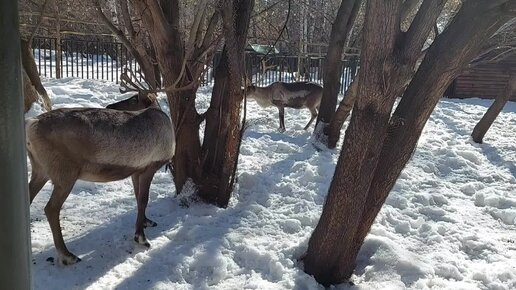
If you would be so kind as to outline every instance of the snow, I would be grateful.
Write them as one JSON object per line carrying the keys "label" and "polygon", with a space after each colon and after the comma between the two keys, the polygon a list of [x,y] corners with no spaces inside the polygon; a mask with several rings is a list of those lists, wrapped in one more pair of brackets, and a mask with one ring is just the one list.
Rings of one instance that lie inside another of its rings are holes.
{"label": "snow", "polygon": [[[51,234],[43,209],[53,188],[48,182],[31,205],[32,271],[34,289],[325,289],[310,276],[304,273],[298,260],[306,250],[309,237],[317,223],[340,150],[317,150],[311,142],[311,131],[301,130],[310,117],[308,110],[286,109],[286,133],[278,133],[277,108],[260,108],[255,102],[248,102],[248,127],[243,140],[238,170],[238,182],[228,208],[222,209],[200,203],[191,203],[189,207],[182,207],[182,200],[175,197],[175,189],[169,173],[161,169],[153,180],[147,215],[158,223],[158,227],[145,229],[152,248],[146,249],[133,242],[136,207],[130,180],[107,183],[78,182],[64,205],[61,216],[64,237],[69,249],[83,259],[81,263],[65,267],[46,260],[56,254]],[[353,280],[356,286],[338,285],[337,289],[516,289],[516,137],[516,103],[509,103],[494,124],[481,145],[472,142],[469,133],[492,101],[475,99],[460,100],[442,99],[428,122],[414,155],[389,196],[361,250]],[[101,107],[130,95],[119,95],[117,86],[110,82],[67,78],[62,80],[45,79],[43,83],[47,89],[55,108],[79,106]],[[210,86],[199,89],[197,104],[202,112],[209,106]],[[43,111],[38,104],[26,116],[35,116]]]}

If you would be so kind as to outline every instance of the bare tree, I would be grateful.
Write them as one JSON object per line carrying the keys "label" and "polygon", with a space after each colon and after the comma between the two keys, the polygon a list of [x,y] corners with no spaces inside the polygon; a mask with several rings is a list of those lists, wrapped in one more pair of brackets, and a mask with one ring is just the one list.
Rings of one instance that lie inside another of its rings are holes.
{"label": "bare tree", "polygon": [[107,2],[103,4],[113,13],[117,15],[118,22],[116,25],[103,11],[101,2],[98,0],[92,0],[97,13],[98,18],[103,22],[116,37],[128,50],[135,59],[140,67],[142,75],[151,89],[157,89],[161,87],[161,75],[156,61],[154,48],[149,41],[147,31],[143,30],[138,23],[133,23],[139,21],[133,21],[132,16],[135,12],[130,10],[130,6],[127,1],[117,1],[115,6],[108,6]]}
{"label": "bare tree", "polygon": [[[331,118],[325,118],[329,124],[324,124],[323,132],[318,132],[319,136],[317,136],[320,141],[331,149],[335,148],[339,139],[342,127],[349,116],[357,97],[358,82],[359,80],[357,76],[352,82],[346,91],[344,97],[339,104],[335,113],[331,115]],[[406,32],[411,22],[414,18],[421,2],[421,0],[405,0],[401,5],[399,14],[400,24],[400,30]],[[362,31],[360,29],[355,41],[359,40]],[[361,23],[356,21],[355,26],[361,27]],[[335,108],[336,99],[335,95],[335,102],[331,109]],[[349,34],[348,38],[352,36]]]}
{"label": "bare tree", "polygon": [[362,2],[362,0],[356,0],[354,1],[342,1],[337,14],[335,21],[332,26],[330,41],[324,64],[323,91],[323,95],[316,124],[316,128],[313,133],[320,142],[327,143],[324,136],[328,136],[327,127],[334,115],[337,102],[337,98],[341,84],[339,82],[342,73],[341,66],[341,60],[345,44],[346,44]]}
{"label": "bare tree", "polygon": [[[177,191],[181,192],[186,182],[191,181],[197,190],[197,195],[206,201],[221,207],[227,206],[234,183],[242,130],[240,122],[240,109],[242,98],[241,84],[244,68],[242,62],[251,12],[255,1],[245,0],[221,1],[215,5],[210,17],[208,0],[197,1],[194,14],[189,29],[181,29],[181,17],[179,1],[140,0],[135,2],[136,13],[142,16],[142,25],[149,34],[163,80],[164,88],[170,105],[172,118],[176,129],[176,152],[173,162],[173,173]],[[225,42],[220,61],[215,70],[215,82],[210,106],[205,114],[198,114],[195,103],[196,92],[206,65],[212,59],[217,43],[223,33]],[[199,132],[200,124],[206,119],[206,128],[202,145]],[[222,34],[218,33],[218,23],[222,23]]]}
{"label": "bare tree", "polygon": [[[493,1],[471,0],[464,2],[460,10],[442,33],[436,37],[419,66],[416,65],[422,50],[446,1],[423,0],[407,31],[403,33],[400,28],[402,0],[369,0],[367,6],[359,74],[358,95],[337,165],[320,220],[310,239],[307,252],[303,259],[305,270],[324,285],[341,283],[350,277],[354,270],[356,257],[365,238],[379,211],[402,170],[412,155],[423,128],[435,106],[449,84],[479,52],[483,43],[487,40],[505,23],[515,16],[516,0],[499,0]],[[396,97],[404,95],[392,116],[391,113]],[[477,21],[481,14],[482,21]]]}
{"label": "bare tree", "polygon": [[494,102],[490,107],[474,128],[474,129],[471,135],[473,139],[476,143],[483,143],[483,138],[505,105],[512,95],[516,94],[516,72],[513,72],[509,77],[505,88],[503,92],[496,97]]}
{"label": "bare tree", "polygon": [[496,96],[495,100],[484,115],[476,125],[471,135],[474,142],[483,143],[483,138],[509,99],[516,94],[516,68],[512,64],[516,56],[516,18],[502,27],[490,40],[484,47],[484,52],[471,63],[468,67],[474,69],[483,65],[494,65],[508,76],[505,88]]}
{"label": "bare tree", "polygon": [[240,114],[243,94],[241,88],[243,77],[244,63],[240,60],[244,59],[244,54],[251,11],[253,10],[254,0],[234,0],[224,2],[221,6],[221,11],[223,22],[223,30],[225,37],[225,42],[220,61],[215,71],[215,79],[210,106],[206,115],[206,127],[202,150],[203,157],[202,168],[202,178],[200,184],[200,196],[209,202],[225,208],[229,201],[235,180],[236,168],[243,128],[240,123]]}

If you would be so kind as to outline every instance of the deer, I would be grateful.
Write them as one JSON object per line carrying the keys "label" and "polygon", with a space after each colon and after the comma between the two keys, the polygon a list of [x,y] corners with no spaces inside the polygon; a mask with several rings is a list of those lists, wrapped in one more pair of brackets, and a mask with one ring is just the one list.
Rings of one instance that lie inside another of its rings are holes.
{"label": "deer", "polygon": [[26,121],[26,135],[28,156],[33,169],[29,184],[30,204],[48,180],[54,184],[50,199],[46,205],[44,211],[51,229],[59,263],[65,265],[72,265],[82,260],[69,251],[64,242],[60,224],[60,211],[77,180],[97,182],[110,182],[131,177],[137,204],[137,213],[134,240],[139,244],[149,248],[150,244],[145,236],[144,228],[158,225],[146,216],[146,209],[149,198],[149,188],[154,175],[163,165],[169,164],[174,156],[176,143],[173,123],[166,113],[160,109],[154,94],[142,91],[130,98],[107,106],[107,108],[65,108],[52,110]]}
{"label": "deer", "polygon": [[254,85],[247,85],[247,97],[254,100],[262,107],[277,106],[279,113],[279,121],[280,123],[279,132],[285,132],[284,115],[284,107],[297,109],[306,108],[310,109],[311,117],[308,123],[304,128],[306,131],[317,116],[322,96],[323,88],[318,84],[307,82],[295,82],[291,83],[279,82],[275,82],[270,85],[265,87],[258,87]]}

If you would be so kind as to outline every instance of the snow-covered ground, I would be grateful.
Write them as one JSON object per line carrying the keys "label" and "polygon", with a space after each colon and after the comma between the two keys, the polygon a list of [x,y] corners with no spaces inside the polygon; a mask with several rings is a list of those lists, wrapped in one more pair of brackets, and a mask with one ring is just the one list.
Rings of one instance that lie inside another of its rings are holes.
{"label": "snow-covered ground", "polygon": [[[31,228],[33,259],[33,284],[35,289],[322,289],[314,279],[303,272],[297,260],[306,250],[308,239],[318,220],[340,150],[318,152],[310,142],[311,133],[301,130],[310,117],[307,110],[286,109],[286,133],[278,133],[277,109],[261,109],[253,101],[248,104],[248,120],[251,125],[245,134],[240,155],[238,184],[228,209],[221,209],[203,204],[193,204],[188,208],[181,207],[169,173],[161,171],[154,178],[147,215],[158,223],[158,227],[146,229],[146,234],[152,245],[147,251],[133,241],[136,206],[130,180],[108,183],[77,182],[61,213],[64,237],[70,250],[82,258],[82,262],[65,268],[46,260],[55,255],[51,232],[43,211],[52,187],[49,182],[31,205]],[[474,144],[469,137],[470,131],[492,101],[475,99],[462,100],[443,99],[429,120],[416,152],[388,198],[361,251],[353,280],[356,286],[338,285],[337,289],[516,289],[516,103],[509,103],[486,136],[484,145]],[[116,85],[108,82],[76,79],[48,80],[43,81],[56,108],[80,106],[100,107],[122,98]],[[210,90],[202,87],[197,95],[200,111],[207,109]],[[36,104],[27,116],[41,114],[41,108]]]}

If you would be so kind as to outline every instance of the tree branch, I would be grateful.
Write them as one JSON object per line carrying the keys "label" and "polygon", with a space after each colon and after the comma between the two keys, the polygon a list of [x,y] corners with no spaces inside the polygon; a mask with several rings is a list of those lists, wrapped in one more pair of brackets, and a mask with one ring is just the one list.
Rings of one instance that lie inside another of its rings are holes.
{"label": "tree branch", "polygon": [[137,0],[143,2],[146,6],[147,9],[144,10],[143,13],[148,13],[152,19],[153,27],[157,30],[159,35],[166,37],[172,33],[172,30],[178,30],[178,27],[173,27],[172,25],[168,25],[168,22],[160,6],[156,0]]}
{"label": "tree branch", "polygon": [[41,11],[40,16],[38,19],[38,21],[33,30],[28,40],[29,45],[31,43],[32,43],[34,37],[44,18],[44,13],[46,9],[48,2],[48,0],[45,0],[43,4],[41,6]]}
{"label": "tree branch", "polygon": [[406,34],[402,51],[402,55],[406,58],[413,60],[417,59],[425,42],[433,28],[436,21],[445,5],[447,0],[424,0],[419,9]]}
{"label": "tree branch", "polygon": [[120,4],[122,17],[124,25],[128,33],[129,37],[134,39],[136,33],[132,24],[132,22],[129,11],[127,3],[125,0],[119,1]]}
{"label": "tree branch", "polygon": [[407,20],[407,19],[410,15],[416,8],[418,5],[420,1],[421,0],[408,0],[404,1],[401,7],[400,15],[400,19],[399,20],[400,24]]}
{"label": "tree branch", "polygon": [[116,27],[107,17],[103,12],[99,0],[92,0],[93,5],[94,3],[95,9],[100,19],[109,29],[123,44],[126,48],[131,49],[132,47],[131,43],[130,42],[121,30]]}

